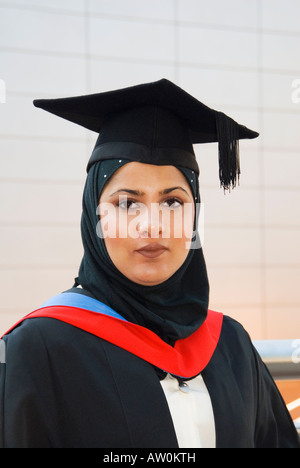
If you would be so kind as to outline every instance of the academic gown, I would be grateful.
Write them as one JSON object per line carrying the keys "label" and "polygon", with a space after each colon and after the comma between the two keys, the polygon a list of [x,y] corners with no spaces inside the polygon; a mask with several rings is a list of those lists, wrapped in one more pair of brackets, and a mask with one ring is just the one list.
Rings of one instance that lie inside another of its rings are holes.
{"label": "academic gown", "polygon": [[[98,336],[55,318],[38,317],[25,320],[2,338],[5,345],[5,359],[2,358],[0,377],[0,448],[179,448],[170,411],[155,366],[131,352]],[[225,315],[223,319],[219,340],[209,361],[201,373],[211,398],[215,422],[217,448],[299,448],[299,439],[290,416],[273,380],[252,344],[250,338],[240,324]]]}

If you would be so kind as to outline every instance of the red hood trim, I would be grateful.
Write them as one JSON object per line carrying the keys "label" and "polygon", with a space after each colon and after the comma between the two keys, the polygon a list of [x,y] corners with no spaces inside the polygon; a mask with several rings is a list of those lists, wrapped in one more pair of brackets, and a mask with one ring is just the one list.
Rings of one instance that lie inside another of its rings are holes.
{"label": "red hood trim", "polygon": [[177,341],[174,347],[167,344],[151,331],[141,326],[96,312],[71,306],[49,306],[37,310],[29,314],[14,325],[7,333],[26,319],[41,317],[53,318],[72,325],[120,347],[167,372],[183,378],[190,378],[199,374],[209,363],[218,344],[223,322],[223,314],[208,310],[208,315],[203,325],[189,337]]}

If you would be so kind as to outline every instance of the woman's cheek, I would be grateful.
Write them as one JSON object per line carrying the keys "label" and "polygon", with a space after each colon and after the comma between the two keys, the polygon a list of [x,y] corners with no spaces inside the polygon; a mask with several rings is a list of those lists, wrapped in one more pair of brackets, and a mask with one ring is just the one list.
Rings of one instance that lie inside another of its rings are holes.
{"label": "woman's cheek", "polygon": [[[183,239],[184,241],[188,241],[192,239],[193,235],[194,206],[190,203],[186,203],[181,209],[171,211],[170,216],[170,221],[168,225],[166,222],[165,226],[168,226],[169,237],[175,239]],[[166,232],[166,229],[163,230]]]}

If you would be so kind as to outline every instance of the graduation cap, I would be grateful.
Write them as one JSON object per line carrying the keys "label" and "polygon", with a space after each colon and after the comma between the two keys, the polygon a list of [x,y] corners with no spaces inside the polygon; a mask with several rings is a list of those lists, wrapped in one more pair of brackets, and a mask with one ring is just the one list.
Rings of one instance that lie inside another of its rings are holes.
{"label": "graduation cap", "polygon": [[87,172],[94,163],[102,160],[118,158],[159,165],[171,165],[185,167],[199,173],[199,169],[193,148],[193,144],[219,142],[219,175],[221,184],[225,190],[235,186],[240,174],[239,155],[239,139],[255,139],[259,134],[239,124],[223,113],[208,107],[168,80],[164,79],[158,81],[106,92],[81,96],[55,99],[44,99],[34,100],[34,105],[65,119],[80,125],[99,134],[94,150],[88,163]]}

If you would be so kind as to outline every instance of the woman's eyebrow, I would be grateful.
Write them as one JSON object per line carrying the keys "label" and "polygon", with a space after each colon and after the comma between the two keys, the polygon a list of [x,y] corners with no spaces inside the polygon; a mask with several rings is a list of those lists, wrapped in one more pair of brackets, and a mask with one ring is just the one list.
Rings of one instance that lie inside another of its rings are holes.
{"label": "woman's eyebrow", "polygon": [[114,196],[116,194],[121,192],[125,192],[135,196],[141,196],[145,195],[145,193],[139,190],[134,190],[125,188],[121,188],[123,189],[120,189],[111,194],[110,197]]}
{"label": "woman's eyebrow", "polygon": [[169,188],[162,190],[164,191],[159,192],[160,195],[165,195],[171,193],[173,191],[177,190],[181,190],[185,192],[187,194],[188,194],[187,189],[186,191],[183,187],[177,186]]}
{"label": "woman's eyebrow", "polygon": [[[110,197],[111,197],[118,193],[123,192],[136,196],[140,196],[141,197],[145,195],[145,192],[139,191],[141,190],[136,190],[124,188],[121,188],[110,195]],[[176,190],[181,190],[187,194],[189,193],[184,189],[185,188],[178,186],[174,186],[176,187],[167,188],[159,192],[159,195],[165,195],[170,193]]]}

